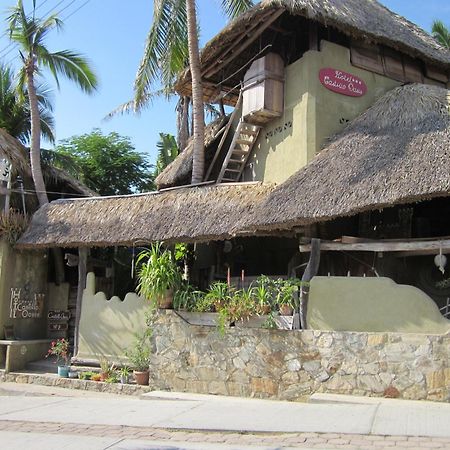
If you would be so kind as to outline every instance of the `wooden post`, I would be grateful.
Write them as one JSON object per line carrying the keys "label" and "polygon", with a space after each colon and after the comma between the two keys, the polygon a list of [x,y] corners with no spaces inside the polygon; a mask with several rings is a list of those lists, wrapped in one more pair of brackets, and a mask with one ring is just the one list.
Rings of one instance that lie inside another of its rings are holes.
{"label": "wooden post", "polygon": [[311,249],[310,258],[304,273],[302,277],[302,284],[300,290],[299,312],[300,324],[302,329],[307,329],[307,320],[306,322],[309,293],[310,288],[309,283],[313,277],[317,274],[320,262],[320,239],[313,238],[311,241]]}
{"label": "wooden post", "polygon": [[75,328],[74,344],[74,348],[73,357],[78,353],[79,339],[79,325],[81,314],[82,302],[83,290],[85,289],[86,285],[87,266],[88,250],[87,248],[79,248],[78,276],[77,300],[76,303]]}

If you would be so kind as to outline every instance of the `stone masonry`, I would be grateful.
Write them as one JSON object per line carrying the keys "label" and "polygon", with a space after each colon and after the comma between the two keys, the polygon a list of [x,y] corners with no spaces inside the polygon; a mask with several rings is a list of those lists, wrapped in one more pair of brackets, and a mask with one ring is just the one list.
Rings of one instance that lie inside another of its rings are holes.
{"label": "stone masonry", "polygon": [[220,335],[215,327],[190,325],[171,310],[161,312],[153,326],[153,338],[154,354],[151,365],[151,385],[158,389],[227,395],[290,400],[301,400],[316,392],[322,392],[374,396],[392,396],[408,399],[444,401],[450,401],[450,335],[429,335],[382,333],[327,332],[310,330],[298,331],[271,330],[256,328],[231,327],[224,336]]}

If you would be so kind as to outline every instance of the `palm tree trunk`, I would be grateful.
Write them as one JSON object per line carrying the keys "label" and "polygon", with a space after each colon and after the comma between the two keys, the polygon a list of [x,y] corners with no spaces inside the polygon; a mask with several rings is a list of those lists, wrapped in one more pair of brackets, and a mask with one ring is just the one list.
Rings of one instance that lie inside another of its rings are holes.
{"label": "palm tree trunk", "polygon": [[31,126],[30,158],[32,175],[39,204],[41,206],[49,202],[47,195],[41,167],[40,150],[40,137],[41,133],[39,109],[33,75],[33,65],[26,69],[27,83],[30,104]]}
{"label": "palm tree trunk", "polygon": [[185,96],[179,98],[179,103],[177,107],[177,143],[180,153],[186,148],[188,140],[190,136],[189,129],[189,110],[190,98]]}
{"label": "palm tree trunk", "polygon": [[192,82],[193,123],[193,166],[191,184],[203,182],[205,158],[204,151],[204,117],[203,94],[200,65],[199,48],[197,30],[197,24],[195,0],[186,0],[186,6],[188,29],[189,59]]}
{"label": "palm tree trunk", "polygon": [[[38,103],[34,82],[33,71],[34,73],[33,65],[29,65],[32,67],[27,67],[26,71],[28,92],[30,105],[31,127],[30,157],[32,177],[34,182],[35,189],[40,207],[49,203],[41,167],[40,148],[40,139],[41,135],[40,118]],[[65,278],[64,273],[64,263],[61,249],[55,247],[52,251],[55,267],[55,281],[57,285],[63,283]]]}

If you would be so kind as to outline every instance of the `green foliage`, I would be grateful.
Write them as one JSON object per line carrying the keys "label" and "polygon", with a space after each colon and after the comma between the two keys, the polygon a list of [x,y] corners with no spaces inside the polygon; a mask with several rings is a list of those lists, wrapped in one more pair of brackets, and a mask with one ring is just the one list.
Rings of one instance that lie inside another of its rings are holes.
{"label": "green foliage", "polygon": [[135,334],[135,340],[134,345],[126,350],[125,354],[129,360],[134,369],[138,371],[145,371],[149,369],[151,351],[149,339],[149,334],[150,333],[146,332],[142,334]]}
{"label": "green foliage", "polygon": [[115,371],[115,367],[114,363],[110,363],[110,362],[107,358],[102,356],[99,360],[100,368],[101,370],[101,374],[105,377],[103,378],[108,378],[112,375],[113,375]]}
{"label": "green foliage", "polygon": [[210,302],[213,306],[214,304],[216,308],[218,310],[223,306],[228,303],[231,296],[231,290],[227,283],[223,282],[214,282],[209,288],[209,289],[205,296],[205,300]]}
{"label": "green foliage", "polygon": [[[11,68],[0,65],[0,128],[4,129],[12,136],[18,139],[24,144],[29,143],[31,135],[31,117],[28,94],[26,88],[18,85]],[[48,88],[41,84],[36,87],[37,91],[38,106],[40,114],[40,120],[42,135],[51,142],[54,142],[54,138],[53,129],[54,125],[53,112],[53,106]]]}
{"label": "green foliage", "polygon": [[66,158],[73,161],[74,165],[61,167],[67,170],[87,186],[101,195],[120,195],[146,191],[154,189],[153,178],[150,165],[145,155],[136,152],[129,138],[121,136],[114,132],[104,135],[98,128],[90,133],[72,137],[62,141],[55,149],[57,156]]}
{"label": "green foliage", "polygon": [[278,327],[275,321],[273,312],[270,312],[263,324],[261,326],[262,328],[267,329],[277,329]]}
{"label": "green foliage", "polygon": [[18,44],[20,49],[23,64],[19,74],[19,88],[25,84],[27,70],[31,70],[35,73],[40,74],[40,68],[45,67],[51,72],[59,88],[59,76],[61,75],[77,84],[84,92],[91,93],[96,89],[98,83],[96,76],[92,70],[87,59],[82,55],[69,50],[50,52],[45,44],[45,38],[52,29],[61,29],[63,24],[55,13],[45,18],[38,18],[35,13],[35,3],[33,3],[33,14],[25,14],[22,0],[18,0],[17,5],[11,8],[9,17],[7,18],[10,40]]}
{"label": "green foliage", "polygon": [[444,47],[448,49],[450,49],[450,29],[440,20],[436,20],[433,22],[432,29],[432,34],[435,39]]}
{"label": "green foliage", "polygon": [[104,380],[106,381],[104,382],[113,384],[114,383],[118,383],[119,381],[119,379],[116,373],[113,373]]}
{"label": "green foliage", "polygon": [[123,377],[127,377],[130,373],[130,369],[127,365],[120,367],[117,371],[119,375]]}
{"label": "green foliage", "polygon": [[28,226],[29,222],[29,218],[25,215],[18,211],[10,209],[8,215],[3,212],[0,213],[0,237],[6,240],[12,245],[14,245],[24,232]]}
{"label": "green foliage", "polygon": [[148,249],[141,251],[138,256],[136,261],[138,284],[136,289],[138,294],[145,298],[149,299],[153,307],[157,306],[158,300],[161,296],[165,295],[168,289],[175,289],[179,287],[181,283],[181,272],[173,256],[171,251],[162,247],[162,243],[155,243]]}
{"label": "green foliage", "polygon": [[201,296],[205,296],[203,292],[195,290],[187,281],[182,281],[181,285],[179,286],[174,295],[173,304],[173,309],[178,310],[192,311],[196,310],[197,304],[202,302]]}
{"label": "green foliage", "polygon": [[93,375],[96,375],[96,372],[90,371],[85,371],[83,372],[79,372],[78,374],[78,378],[82,380],[90,380]]}
{"label": "green foliage", "polygon": [[[154,0],[153,19],[151,27],[146,39],[144,51],[136,77],[134,87],[134,96],[133,107],[135,111],[140,110],[150,102],[154,96],[162,93],[168,95],[173,92],[173,85],[180,72],[185,68],[189,60],[188,41],[188,28],[186,10],[186,2],[178,0]],[[253,5],[252,0],[221,0],[221,6],[228,17],[234,18]],[[157,86],[163,86],[161,90],[155,90]]]}
{"label": "green foliage", "polygon": [[178,156],[179,152],[175,137],[173,135],[164,133],[159,133],[160,139],[156,144],[157,150],[157,155],[156,166],[153,174],[155,178]]}
{"label": "green foliage", "polygon": [[302,283],[301,280],[296,279],[292,279],[284,280],[278,279],[280,280],[276,280],[278,291],[276,301],[279,307],[285,305],[295,309],[298,307],[298,297],[295,295],[298,291]]}

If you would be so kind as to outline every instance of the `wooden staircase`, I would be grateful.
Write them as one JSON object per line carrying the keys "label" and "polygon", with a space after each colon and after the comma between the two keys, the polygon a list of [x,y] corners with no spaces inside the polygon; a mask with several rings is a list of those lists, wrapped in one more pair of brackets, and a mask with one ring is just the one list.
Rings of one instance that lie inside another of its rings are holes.
{"label": "wooden staircase", "polygon": [[241,119],[237,127],[230,146],[217,179],[217,183],[238,182],[240,179],[244,170],[245,166],[260,132],[261,126],[248,123]]}

